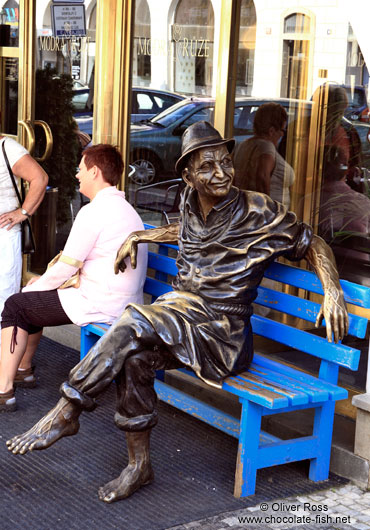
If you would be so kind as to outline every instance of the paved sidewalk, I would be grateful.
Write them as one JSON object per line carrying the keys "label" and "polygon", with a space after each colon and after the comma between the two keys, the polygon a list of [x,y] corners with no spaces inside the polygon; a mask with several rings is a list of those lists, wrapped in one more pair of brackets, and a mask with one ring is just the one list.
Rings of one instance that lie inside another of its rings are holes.
{"label": "paved sidewalk", "polygon": [[240,528],[281,530],[285,529],[324,530],[370,530],[370,491],[365,491],[351,484],[343,486],[320,491],[315,494],[279,499],[269,502],[263,502],[256,506],[232,512],[224,513],[218,516],[174,527],[166,530],[191,530],[195,529],[210,530],[240,530]]}

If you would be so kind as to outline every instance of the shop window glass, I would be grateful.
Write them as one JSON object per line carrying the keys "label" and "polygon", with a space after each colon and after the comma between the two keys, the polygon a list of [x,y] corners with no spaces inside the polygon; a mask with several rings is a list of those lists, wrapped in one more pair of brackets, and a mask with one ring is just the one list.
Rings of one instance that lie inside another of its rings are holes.
{"label": "shop window glass", "polygon": [[214,17],[212,3],[208,0],[181,0],[177,6],[174,24],[172,27],[172,38],[174,50],[175,62],[175,90],[188,94],[199,94],[210,95],[212,87],[213,61],[213,51]]}
{"label": "shop window glass", "polygon": [[[250,85],[241,90],[240,63],[236,69],[237,85],[234,107],[234,134],[237,142],[234,158],[236,169],[236,184],[246,189],[258,189],[259,182],[250,172],[263,158],[254,159],[253,148],[261,139],[272,148],[275,166],[270,177],[270,194],[296,213],[299,218],[312,225],[332,248],[341,278],[370,286],[370,246],[369,242],[370,220],[370,161],[368,89],[369,77],[366,60],[370,61],[370,47],[365,31],[361,31],[359,10],[349,20],[347,11],[336,6],[315,6],[311,3],[300,2],[301,12],[286,13],[286,4],[278,1],[268,6],[256,2],[255,12],[249,11],[249,19],[240,12],[239,63],[243,50],[241,43],[245,29],[255,26],[255,39],[249,48],[253,50],[253,74]],[[275,344],[274,350],[281,357],[308,370],[315,370],[314,366],[308,366],[302,356],[296,357],[296,352],[282,352]],[[359,371],[356,375],[343,373],[342,381],[364,390],[365,376]],[[271,112],[267,114],[260,110],[266,103]],[[367,348],[364,343],[363,363],[367,360]],[[274,114],[277,108],[285,110],[280,114]],[[280,167],[280,177],[273,172]],[[296,326],[308,326],[300,321]],[[261,133],[261,121],[265,127]]]}
{"label": "shop window glass", "polygon": [[7,0],[5,1],[0,1],[0,46],[11,47],[19,47],[19,3],[15,0]]}
{"label": "shop window glass", "polygon": [[240,18],[240,28],[238,53],[237,70],[236,74],[237,78],[236,85],[236,93],[242,95],[251,95],[253,83],[254,63],[256,36],[256,12],[253,0],[242,0]]}
{"label": "shop window glass", "polygon": [[143,0],[136,3],[133,45],[133,77],[130,146],[130,170],[126,185],[127,195],[147,223],[157,225],[165,223],[178,216],[179,196],[183,186],[182,178],[174,173],[174,168],[181,151],[181,136],[189,125],[200,120],[214,121],[214,101],[210,96],[214,93],[213,76],[217,66],[217,58],[214,53],[214,14],[211,0],[181,0],[173,4],[170,10],[159,10],[155,0]]}
{"label": "shop window glass", "polygon": [[0,97],[5,104],[2,105],[0,111],[0,123],[1,131],[8,134],[17,136],[18,95],[18,71],[19,63],[18,58],[10,57],[0,57],[1,78]]}
{"label": "shop window glass", "polygon": [[[0,107],[0,130],[4,133],[13,135],[17,135],[18,94],[19,64],[18,58],[13,56],[4,50],[4,54],[0,59],[0,77],[1,81],[0,88],[0,99],[2,103]],[[0,47],[9,48],[14,48],[19,46],[19,36],[18,32],[19,18],[19,3],[14,0],[0,1]]]}
{"label": "shop window glass", "polygon": [[133,52],[133,85],[149,86],[151,81],[151,49],[150,26],[150,13],[147,0],[137,0],[135,3],[135,30]]}

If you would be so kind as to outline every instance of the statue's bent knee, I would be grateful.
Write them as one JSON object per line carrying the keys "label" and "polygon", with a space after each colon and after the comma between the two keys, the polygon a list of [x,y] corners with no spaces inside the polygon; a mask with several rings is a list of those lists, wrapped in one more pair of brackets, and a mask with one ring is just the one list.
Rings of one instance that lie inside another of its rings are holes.
{"label": "statue's bent knee", "polygon": [[157,424],[158,420],[158,414],[155,409],[151,414],[141,415],[133,417],[122,416],[119,412],[115,412],[114,420],[117,427],[122,430],[128,432],[140,432],[148,430],[152,428]]}
{"label": "statue's bent knee", "polygon": [[70,402],[75,405],[77,405],[80,409],[85,410],[89,412],[94,410],[97,405],[94,399],[83,393],[78,390],[67,382],[63,382],[60,388],[60,392],[64,398],[65,398]]}

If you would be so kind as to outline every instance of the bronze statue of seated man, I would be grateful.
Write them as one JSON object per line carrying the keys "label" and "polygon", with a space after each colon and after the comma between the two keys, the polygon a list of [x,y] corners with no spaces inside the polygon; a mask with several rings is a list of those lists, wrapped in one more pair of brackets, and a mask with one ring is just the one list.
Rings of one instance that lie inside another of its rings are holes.
{"label": "bronze statue of seated man", "polygon": [[230,154],[234,146],[234,139],[224,139],[208,122],[196,122],[185,131],[182,142],[182,154],[175,167],[187,184],[182,197],[180,222],[131,234],[119,250],[115,264],[116,272],[125,270],[127,258],[135,267],[137,244],[154,241],[179,244],[178,273],[174,281],[174,290],[160,297],[151,305],[130,304],[121,317],[96,344],[82,361],[71,370],[68,381],[61,385],[62,397],[55,407],[31,429],[7,442],[9,450],[16,454],[24,454],[28,451],[47,448],[61,437],[76,434],[79,428],[78,417],[83,410],[92,411],[95,406],[94,400],[114,379],[117,385],[117,400],[116,425],[126,433],[129,462],[119,477],[99,489],[99,499],[109,503],[129,496],[140,487],[151,482],[154,476],[150,461],[149,446],[150,431],[157,423],[156,394],[153,387],[156,370],[187,366],[208,384],[219,387],[225,377],[245,370],[249,367],[253,354],[252,332],[250,324],[251,305],[257,294],[256,290],[269,263],[280,255],[294,261],[306,258],[320,278],[325,292],[323,303],[317,321],[317,326],[325,317],[328,340],[340,340],[348,331],[348,318],[332,252],[323,240],[313,234],[311,227],[296,220],[296,215],[265,195],[255,192],[242,191],[232,186],[234,171]]}

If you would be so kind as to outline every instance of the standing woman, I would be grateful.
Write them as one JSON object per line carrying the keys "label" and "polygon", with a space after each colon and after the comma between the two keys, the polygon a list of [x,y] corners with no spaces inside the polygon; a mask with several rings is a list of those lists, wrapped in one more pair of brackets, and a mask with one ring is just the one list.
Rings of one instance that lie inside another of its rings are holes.
{"label": "standing woman", "polygon": [[[11,138],[0,137],[0,322],[5,300],[11,295],[19,291],[21,282],[22,261],[21,244],[21,222],[34,213],[42,201],[48,181],[48,176],[38,163],[33,159],[24,147]],[[2,147],[3,143],[10,166],[15,176],[20,178],[29,183],[29,191],[22,205],[20,207],[16,194],[3,154]]]}
{"label": "standing woman", "polygon": [[235,185],[241,189],[261,192],[267,194],[273,199],[283,204],[289,209],[290,205],[290,193],[295,177],[293,169],[277,151],[278,144],[285,132],[287,125],[287,114],[284,108],[278,103],[271,102],[261,105],[255,115],[253,125],[254,135],[241,143],[237,148],[234,156],[235,176]]}

